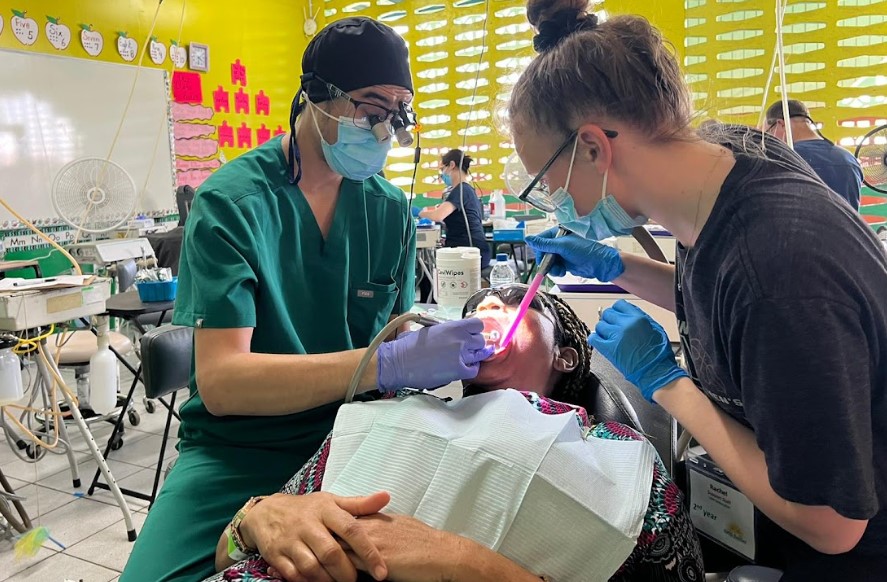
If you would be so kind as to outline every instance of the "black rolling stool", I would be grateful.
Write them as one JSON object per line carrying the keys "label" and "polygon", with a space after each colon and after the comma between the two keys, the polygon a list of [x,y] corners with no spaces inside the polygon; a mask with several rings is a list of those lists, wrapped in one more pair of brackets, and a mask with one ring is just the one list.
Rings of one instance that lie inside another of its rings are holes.
{"label": "black rolling stool", "polygon": [[[152,491],[148,500],[151,504],[156,497],[162,472],[167,440],[173,415],[177,415],[174,410],[177,390],[188,387],[190,380],[193,330],[188,327],[167,325],[151,330],[140,338],[145,390],[147,397],[160,401],[168,410]],[[163,399],[169,395],[169,404]]]}

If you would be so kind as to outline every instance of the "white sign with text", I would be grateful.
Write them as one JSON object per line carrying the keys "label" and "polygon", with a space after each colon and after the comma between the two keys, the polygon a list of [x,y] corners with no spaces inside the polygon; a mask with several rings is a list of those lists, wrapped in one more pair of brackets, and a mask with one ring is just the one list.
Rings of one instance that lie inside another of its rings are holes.
{"label": "white sign with text", "polygon": [[747,497],[734,488],[694,470],[689,470],[690,490],[691,519],[697,529],[753,561],[755,555],[754,507]]}

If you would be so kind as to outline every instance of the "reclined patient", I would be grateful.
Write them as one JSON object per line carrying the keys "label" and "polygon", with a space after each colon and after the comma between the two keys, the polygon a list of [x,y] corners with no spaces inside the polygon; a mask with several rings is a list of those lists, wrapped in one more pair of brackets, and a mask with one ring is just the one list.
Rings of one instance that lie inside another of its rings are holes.
{"label": "reclined patient", "polygon": [[[483,363],[476,379],[465,387],[465,398],[485,399],[513,393],[492,392],[509,389],[518,390],[534,410],[547,415],[574,413],[584,436],[607,441],[643,441],[642,437],[629,427],[613,422],[595,423],[581,408],[598,389],[599,382],[590,370],[591,350],[586,341],[589,330],[570,308],[557,297],[539,292],[509,348]],[[634,548],[609,579],[616,581],[696,581],[704,578],[700,548],[680,492],[654,452],[645,470],[652,474],[649,491],[642,491],[639,534]],[[508,328],[511,319],[526,291],[526,286],[513,285],[502,289],[485,289],[472,296],[466,304],[462,317],[478,317],[485,320],[485,328],[494,331]],[[257,554],[234,565],[227,554],[228,536],[223,532],[217,549],[216,562],[218,568],[229,567],[206,582],[244,582],[281,579],[280,573]],[[282,494],[311,496],[320,490],[330,458],[332,433],[318,452],[282,489]],[[602,540],[582,531],[583,522],[563,524],[589,538],[579,540],[589,548],[582,555],[590,554]],[[418,540],[431,535],[434,530],[416,520],[408,522],[412,539]],[[422,579],[446,579],[448,573],[433,571],[437,566],[430,560],[421,565]],[[390,580],[412,580],[419,579],[396,569],[401,565],[386,563]],[[522,563],[523,568],[539,576],[547,575],[532,564]],[[580,574],[568,578],[575,580],[606,579]],[[366,568],[359,559],[348,553],[359,569]],[[415,395],[403,400],[433,398],[425,395]],[[539,543],[545,541],[546,531],[538,531]],[[369,575],[361,573],[358,580],[373,580]],[[340,579],[331,575],[320,579]],[[392,499],[398,491],[390,491]]]}

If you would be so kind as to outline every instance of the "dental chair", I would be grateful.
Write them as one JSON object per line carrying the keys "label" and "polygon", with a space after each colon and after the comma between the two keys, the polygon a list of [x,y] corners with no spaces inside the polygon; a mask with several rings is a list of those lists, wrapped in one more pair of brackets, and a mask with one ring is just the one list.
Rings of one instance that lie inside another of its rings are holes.
{"label": "dental chair", "polygon": [[653,444],[669,472],[675,474],[675,449],[677,442],[677,427],[670,415],[661,408],[646,401],[637,388],[630,384],[619,371],[615,369],[609,361],[597,352],[593,352],[590,368],[600,381],[600,386],[586,407],[587,412],[600,421],[615,421],[633,428],[642,434]]}

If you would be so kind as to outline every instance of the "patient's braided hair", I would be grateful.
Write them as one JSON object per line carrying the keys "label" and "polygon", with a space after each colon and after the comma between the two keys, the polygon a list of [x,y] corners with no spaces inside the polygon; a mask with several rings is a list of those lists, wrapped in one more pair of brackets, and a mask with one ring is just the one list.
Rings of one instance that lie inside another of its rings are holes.
{"label": "patient's braided hair", "polygon": [[588,402],[588,395],[596,386],[597,379],[592,372],[591,365],[592,349],[587,341],[590,331],[588,327],[564,301],[555,295],[546,293],[547,298],[555,310],[563,331],[563,337],[556,338],[556,343],[562,347],[573,347],[578,354],[578,360],[576,368],[571,372],[563,375],[554,388],[550,398],[564,402],[585,406]]}

